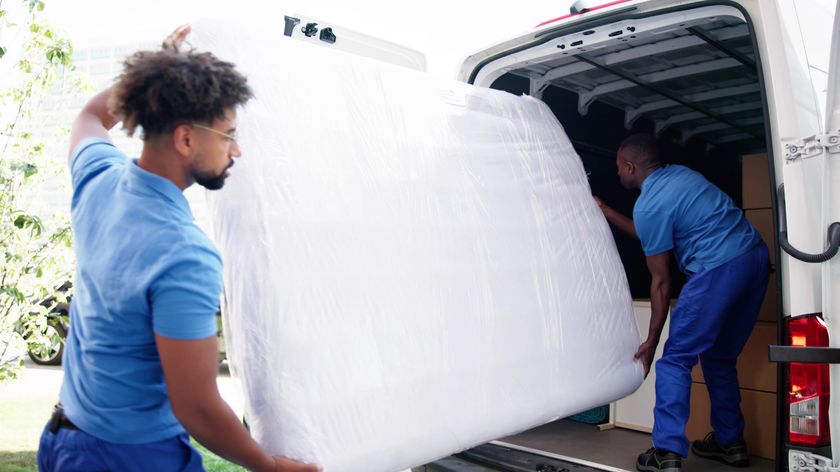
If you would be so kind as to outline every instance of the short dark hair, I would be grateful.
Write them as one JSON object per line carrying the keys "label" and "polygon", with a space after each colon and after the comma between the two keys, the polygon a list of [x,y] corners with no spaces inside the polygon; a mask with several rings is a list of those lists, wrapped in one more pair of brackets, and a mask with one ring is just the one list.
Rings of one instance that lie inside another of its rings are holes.
{"label": "short dark hair", "polygon": [[619,147],[620,150],[624,150],[630,153],[630,157],[635,164],[645,167],[662,163],[658,144],[656,140],[652,135],[645,133],[638,133],[630,136],[624,139]]}
{"label": "short dark hair", "polygon": [[128,57],[124,63],[124,69],[114,86],[109,103],[109,111],[116,117],[122,120],[124,129],[132,136],[138,125],[143,128],[143,140],[169,132],[181,124],[195,122],[211,123],[216,120],[223,119],[226,110],[245,103],[254,96],[245,77],[235,69],[234,64],[220,60],[210,52],[182,51],[172,48],[155,51],[140,51]]}

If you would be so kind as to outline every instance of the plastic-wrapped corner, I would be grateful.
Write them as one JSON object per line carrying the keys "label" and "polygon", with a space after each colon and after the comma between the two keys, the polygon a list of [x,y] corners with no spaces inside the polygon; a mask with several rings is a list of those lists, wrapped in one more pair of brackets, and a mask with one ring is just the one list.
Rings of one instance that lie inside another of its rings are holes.
{"label": "plastic-wrapped corner", "polygon": [[252,434],[272,453],[323,464],[327,471],[394,471],[416,465],[623,397],[638,388],[643,372],[632,356],[640,342],[626,280],[609,228],[593,200],[582,165],[558,121],[541,101],[447,80],[283,38],[279,33],[208,23],[194,25],[193,43],[233,62],[249,77],[257,98],[238,114],[242,153],[224,189],[209,196],[217,241],[222,252],[230,329],[227,335],[243,385]]}

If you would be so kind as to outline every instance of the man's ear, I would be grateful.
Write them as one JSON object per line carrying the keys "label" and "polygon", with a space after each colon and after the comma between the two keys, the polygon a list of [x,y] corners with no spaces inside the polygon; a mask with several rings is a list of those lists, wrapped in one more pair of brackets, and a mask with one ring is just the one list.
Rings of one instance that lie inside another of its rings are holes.
{"label": "man's ear", "polygon": [[635,163],[630,161],[625,161],[627,166],[628,174],[632,174],[631,175],[635,173],[636,167]]}
{"label": "man's ear", "polygon": [[172,143],[175,150],[182,156],[191,158],[195,153],[197,145],[196,136],[193,127],[187,124],[181,124],[174,129],[172,135]]}

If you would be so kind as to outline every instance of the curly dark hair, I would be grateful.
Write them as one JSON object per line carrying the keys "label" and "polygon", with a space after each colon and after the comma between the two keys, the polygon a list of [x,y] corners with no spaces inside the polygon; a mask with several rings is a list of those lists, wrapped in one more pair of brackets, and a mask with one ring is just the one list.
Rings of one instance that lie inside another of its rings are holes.
{"label": "curly dark hair", "polygon": [[246,103],[253,95],[245,77],[235,69],[234,64],[220,60],[210,52],[180,51],[172,48],[155,51],[140,51],[125,59],[123,72],[118,78],[113,88],[109,103],[109,110],[112,115],[122,120],[124,129],[132,136],[138,125],[142,128],[142,139],[146,139],[170,132],[178,125],[193,122],[211,123],[218,119],[223,119],[225,110]]}

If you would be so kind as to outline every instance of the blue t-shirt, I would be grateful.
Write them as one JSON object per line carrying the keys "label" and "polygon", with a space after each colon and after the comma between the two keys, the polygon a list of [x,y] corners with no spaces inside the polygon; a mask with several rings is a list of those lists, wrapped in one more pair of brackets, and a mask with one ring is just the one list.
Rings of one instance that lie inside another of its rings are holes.
{"label": "blue t-shirt", "polygon": [[715,268],[750,250],[762,241],[760,236],[728,196],[698,173],[681,165],[668,165],[653,172],[642,183],[641,194],[635,204],[633,214],[636,229],[646,255],[651,256],[673,249],[682,272],[694,273]]}
{"label": "blue t-shirt", "polygon": [[212,243],[194,223],[188,203],[179,188],[169,180],[143,170],[108,141],[96,138],[82,141],[71,159],[73,193],[71,207],[77,265],[75,292],[70,311],[70,326],[64,357],[64,381],[59,395],[67,417],[85,432],[109,442],[137,444],[167,439],[184,431],[171,409],[154,334],[181,339],[200,339],[215,335],[217,328],[215,319],[221,292],[221,259]]}

